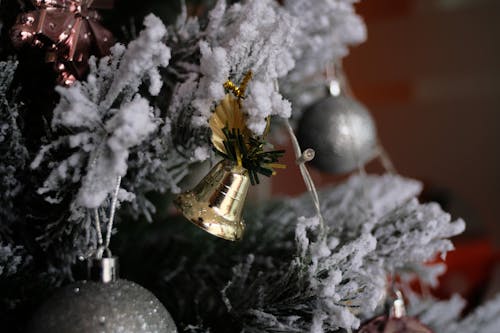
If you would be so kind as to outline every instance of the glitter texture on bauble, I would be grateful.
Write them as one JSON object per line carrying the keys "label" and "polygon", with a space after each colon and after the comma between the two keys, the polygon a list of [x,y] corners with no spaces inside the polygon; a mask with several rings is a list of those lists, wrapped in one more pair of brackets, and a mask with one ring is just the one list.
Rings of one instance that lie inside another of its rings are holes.
{"label": "glitter texture on bauble", "polygon": [[90,271],[93,281],[79,281],[59,289],[53,296],[43,304],[35,314],[28,326],[28,333],[166,333],[177,333],[175,324],[169,313],[156,297],[150,292],[136,283],[122,279],[117,279],[118,271],[117,257],[108,258],[94,259]]}
{"label": "glitter texture on bauble", "polygon": [[377,136],[375,122],[366,108],[360,103],[345,93],[341,92],[337,95],[330,94],[309,106],[304,112],[298,124],[297,135],[301,147],[314,149],[316,153],[315,157],[310,163],[321,171],[332,174],[340,174],[350,172],[363,165],[376,156]]}

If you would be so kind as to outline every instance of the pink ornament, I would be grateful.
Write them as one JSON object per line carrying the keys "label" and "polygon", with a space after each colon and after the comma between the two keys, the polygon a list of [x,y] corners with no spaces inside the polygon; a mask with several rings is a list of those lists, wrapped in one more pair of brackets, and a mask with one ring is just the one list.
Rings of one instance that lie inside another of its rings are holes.
{"label": "pink ornament", "polygon": [[11,28],[11,39],[15,47],[20,48],[26,45],[42,48],[46,50],[46,61],[53,63],[58,74],[58,84],[71,85],[74,81],[83,77],[88,69],[88,61],[91,55],[101,57],[107,55],[114,42],[113,34],[100,24],[101,18],[96,9],[112,9],[114,0],[33,0],[36,10],[20,14],[15,25]]}
{"label": "pink ornament", "polygon": [[416,319],[412,317],[405,316],[400,318],[384,316],[380,316],[373,319],[362,325],[358,332],[359,333],[433,333],[430,329],[421,323]]}
{"label": "pink ornament", "polygon": [[403,295],[400,290],[394,290],[395,298],[393,301],[389,314],[377,317],[363,324],[357,333],[433,333],[430,329],[421,323],[416,319],[412,317],[406,316],[406,312]]}

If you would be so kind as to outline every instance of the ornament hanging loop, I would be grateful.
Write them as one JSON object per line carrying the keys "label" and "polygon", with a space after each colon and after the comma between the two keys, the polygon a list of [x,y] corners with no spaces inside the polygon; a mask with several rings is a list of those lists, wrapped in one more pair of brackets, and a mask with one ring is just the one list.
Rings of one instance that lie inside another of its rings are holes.
{"label": "ornament hanging loop", "polygon": [[298,159],[297,157],[296,164],[298,165],[305,164],[303,163],[309,162],[313,160],[315,156],[315,152],[314,149],[310,148],[306,148],[302,153]]}
{"label": "ornament hanging loop", "polygon": [[[311,148],[302,151],[300,145],[292,127],[288,119],[285,119],[284,123],[287,130],[289,134],[293,149],[300,172],[304,182],[313,202],[316,213],[317,218],[319,219],[320,233],[320,238],[326,238],[327,231],[326,228],[321,210],[321,207],[318,193],[317,192],[315,184],[305,164],[305,162],[311,161],[315,155],[315,151]],[[279,85],[278,80],[274,80],[274,87],[276,91],[279,91]]]}
{"label": "ornament hanging loop", "polygon": [[353,91],[350,85],[343,68],[341,60],[333,61],[325,66],[325,82],[327,85],[329,95],[336,97],[342,94],[346,94],[350,96],[354,96]]}
{"label": "ornament hanging loop", "polygon": [[310,195],[316,211],[316,216],[318,217],[320,224],[320,231],[321,237],[326,237],[326,228],[324,223],[324,219],[321,212],[320,203],[319,197],[313,180],[306,166],[305,167],[305,162],[311,161],[314,157],[315,153],[313,149],[309,148],[302,152],[300,146],[288,119],[285,119],[285,125],[289,133],[298,166],[307,189]]}
{"label": "ornament hanging loop", "polygon": [[99,260],[103,258],[104,257],[112,257],[112,254],[110,249],[102,245],[100,245],[97,249],[95,253],[95,258]]}
{"label": "ornament hanging loop", "polygon": [[95,253],[95,257],[98,261],[103,258],[104,253],[106,253],[108,257],[111,257],[111,250],[109,249],[116,210],[118,202],[118,196],[121,184],[121,178],[122,177],[118,176],[116,182],[115,188],[112,195],[109,216],[106,229],[106,236],[105,241],[103,238],[98,208],[94,210],[94,217],[96,226],[96,230],[98,242],[98,247]]}
{"label": "ornament hanging loop", "polygon": [[395,318],[401,318],[405,316],[406,316],[406,310],[403,296],[400,290],[395,290],[394,292],[396,297],[393,303],[390,311],[390,315]]}
{"label": "ornament hanging loop", "polygon": [[248,71],[245,75],[241,82],[240,86],[238,86],[233,82],[231,80],[227,80],[223,85],[223,87],[227,90],[232,92],[237,98],[242,99],[244,98],[248,84],[254,74],[250,71]]}

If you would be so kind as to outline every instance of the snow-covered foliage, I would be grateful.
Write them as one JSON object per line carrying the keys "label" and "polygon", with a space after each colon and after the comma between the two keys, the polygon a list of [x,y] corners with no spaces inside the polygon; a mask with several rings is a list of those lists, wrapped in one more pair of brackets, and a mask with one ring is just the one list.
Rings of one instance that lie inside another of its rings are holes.
{"label": "snow-covered foliage", "polygon": [[457,294],[452,295],[451,299],[445,300],[439,300],[431,296],[423,296],[407,290],[404,295],[409,299],[409,303],[406,307],[409,315],[418,317],[421,322],[433,328],[437,332],[448,332],[449,327],[460,320],[461,314],[466,304],[465,300]]}
{"label": "snow-covered foliage", "polygon": [[[447,238],[464,231],[464,223],[460,220],[452,222],[450,216],[434,205],[420,204],[414,199],[420,192],[419,182],[396,176],[380,176],[355,176],[340,186],[322,191],[320,197],[327,232],[322,234],[308,194],[295,199],[281,199],[254,209],[249,209],[246,218],[247,229],[244,239],[236,246],[230,246],[226,243],[194,236],[189,238],[175,236],[176,232],[162,232],[159,237],[170,248],[183,248],[182,253],[158,250],[162,261],[152,266],[163,267],[166,273],[158,274],[158,281],[168,281],[168,285],[162,285],[160,295],[165,295],[165,302],[173,309],[201,308],[204,313],[196,314],[201,318],[180,316],[179,321],[199,328],[191,332],[220,332],[239,331],[243,328],[245,332],[327,332],[342,328],[357,328],[362,320],[372,317],[385,298],[387,271],[409,274],[414,265],[443,254],[453,248]],[[223,322],[240,323],[225,329],[212,323],[209,317],[232,318]],[[186,298],[171,300],[172,293],[187,295],[190,303],[186,304]],[[395,244],[400,244],[401,251],[389,251]],[[188,280],[189,290],[180,286]],[[225,306],[227,312],[220,312],[221,303]],[[411,240],[405,235],[410,230]]]}
{"label": "snow-covered foliage", "polygon": [[18,63],[11,60],[0,63],[0,180],[2,188],[0,195],[0,277],[5,278],[14,275],[30,262],[31,258],[22,245],[17,244],[12,238],[12,226],[23,218],[20,207],[16,206],[17,199],[26,185],[23,181],[22,173],[26,168],[28,157],[28,152],[24,144],[21,129],[18,123],[19,119],[20,104],[16,100],[17,93],[11,86]]}
{"label": "snow-covered foliage", "polygon": [[[55,109],[52,124],[53,130],[67,132],[47,145],[42,147],[39,154],[32,164],[32,168],[40,168],[43,161],[52,171],[39,192],[47,195],[48,200],[59,203],[68,193],[68,188],[74,184],[81,184],[75,198],[73,207],[94,208],[101,206],[108,195],[113,191],[118,177],[124,177],[127,173],[129,156],[135,149],[148,147],[147,139],[158,130],[161,122],[159,111],[154,109],[146,98],[139,94],[139,88],[145,81],[149,81],[149,95],[157,95],[160,91],[162,83],[160,77],[159,68],[167,66],[170,58],[170,49],[163,43],[166,33],[166,28],[158,18],[150,14],[144,21],[146,29],[142,31],[137,39],[131,42],[127,48],[118,44],[111,49],[111,55],[100,60],[91,59],[91,72],[85,82],[79,82],[68,88],[56,87],[61,96],[61,100]],[[62,147],[69,147],[70,155],[55,163],[54,156]],[[133,199],[133,194],[122,191],[120,199]]]}
{"label": "snow-covered foliage", "polygon": [[[193,109],[191,125],[197,127],[206,126],[215,104],[219,102],[225,94],[223,84],[228,78],[238,84],[245,74],[249,71],[253,73],[244,107],[249,117],[247,123],[250,129],[259,134],[264,130],[266,116],[277,115],[289,118],[291,111],[290,103],[282,98],[273,81],[284,76],[293,68],[294,62],[291,51],[295,34],[295,19],[289,15],[274,0],[261,0],[245,1],[228,6],[225,1],[219,0],[209,14],[207,25],[200,34],[198,49],[194,49],[200,56],[190,67],[198,69],[198,74],[181,83],[174,93],[174,100],[169,111],[174,114],[186,109]],[[186,37],[186,30],[196,32],[191,22],[190,28],[182,30],[178,35]]]}
{"label": "snow-covered foliage", "polygon": [[419,316],[420,320],[432,328],[435,332],[444,333],[467,333],[471,332],[480,333],[491,333],[498,332],[500,325],[500,295],[497,296],[474,310],[463,318],[460,313],[464,310],[466,303],[464,299],[457,295],[453,295],[449,300],[441,301],[431,297],[420,297],[417,295],[412,295],[411,299],[410,314]]}
{"label": "snow-covered foliage", "polygon": [[[387,271],[398,272],[433,257],[438,254],[443,255],[453,248],[448,238],[464,231],[464,222],[460,220],[451,223],[450,217],[437,206],[419,204],[415,198],[421,188],[417,182],[388,175],[380,177],[354,177],[338,188],[322,192],[320,196],[323,207],[323,214],[328,232],[322,236],[317,218],[304,218],[299,215],[313,216],[314,212],[308,195],[293,201],[292,206],[296,215],[292,220],[282,220],[281,224],[296,225],[295,235],[299,257],[281,267],[287,269],[277,274],[273,269],[271,274],[285,278],[293,276],[303,280],[302,290],[297,290],[294,297],[283,303],[290,309],[295,303],[295,308],[284,316],[279,307],[270,300],[263,302],[258,299],[276,292],[278,285],[273,284],[274,279],[260,271],[259,281],[266,281],[258,286],[255,307],[245,308],[242,314],[252,314],[253,320],[244,322],[247,326],[251,323],[262,329],[268,325],[270,332],[281,326],[281,331],[305,331],[320,332],[343,328],[357,328],[364,315],[372,314],[384,296]],[[243,290],[255,285],[255,278],[245,278],[246,287],[238,286]],[[313,314],[306,322],[301,315],[304,311]],[[268,226],[280,225],[280,221],[265,221]],[[301,297],[307,297],[310,301],[296,301]],[[241,280],[240,274],[235,274],[236,281]],[[283,283],[282,279],[277,279],[277,283]]]}
{"label": "snow-covered foliage", "polygon": [[[31,292],[45,293],[73,274],[72,266],[78,256],[87,256],[96,246],[95,213],[103,224],[107,221],[110,195],[121,177],[119,198],[127,228],[162,228],[159,233],[119,233],[123,262],[136,256],[137,278],[147,273],[144,284],[151,288],[173,314],[181,332],[322,332],[356,329],[363,320],[378,314],[385,296],[387,273],[399,274],[403,280],[417,276],[424,282],[434,286],[445,267],[441,264],[429,266],[423,263],[454,248],[449,238],[463,231],[463,220],[454,221],[435,204],[420,204],[416,198],[422,188],[419,182],[393,175],[353,177],[337,187],[320,192],[325,228],[321,225],[308,194],[295,199],[282,198],[247,211],[245,240],[235,245],[200,234],[191,226],[173,222],[159,225],[126,224],[141,215],[152,221],[155,213],[168,216],[168,207],[154,207],[149,192],[180,193],[185,179],[200,162],[213,160],[209,138],[208,119],[225,93],[223,85],[229,78],[237,85],[248,71],[254,73],[242,102],[249,128],[258,135],[264,131],[267,116],[291,117],[293,101],[294,112],[310,100],[310,91],[324,83],[317,79],[326,66],[348,54],[348,47],[366,39],[365,25],[353,9],[354,0],[282,1],[268,0],[200,1],[213,5],[206,18],[188,17],[185,4],[176,22],[166,27],[154,14],[144,20],[145,29],[126,46],[117,43],[107,58],[91,59],[88,78],[68,88],[55,88],[60,98],[46,114],[29,118],[37,110],[23,110],[23,105],[36,105],[27,89],[21,102],[11,87],[17,62],[0,62],[0,285],[10,294],[0,299],[0,318],[14,308],[25,317],[24,306],[30,307]],[[500,313],[499,298],[460,321],[459,315],[464,303],[458,296],[447,302],[420,298],[410,293],[412,312],[440,332],[493,332]],[[37,119],[40,135],[30,136],[22,121]],[[1,55],[10,48],[0,45]],[[34,69],[28,65],[24,70],[29,74]],[[16,294],[21,284],[24,295]]]}
{"label": "snow-covered foliage", "polygon": [[0,277],[7,277],[15,274],[23,266],[29,263],[30,259],[23,247],[19,246],[3,245],[0,242]]}
{"label": "snow-covered foliage", "polygon": [[468,332],[487,333],[497,333],[500,326],[500,295],[497,295],[494,299],[478,307],[470,314],[463,319],[457,322],[451,324],[446,327],[442,327],[442,330],[438,330],[438,332],[449,333],[464,333]]}
{"label": "snow-covered foliage", "polygon": [[333,62],[339,60],[347,55],[349,46],[360,44],[366,40],[366,28],[362,19],[355,11],[354,4],[358,0],[321,0],[317,1],[285,0],[284,7],[290,14],[297,18],[299,25],[297,41],[293,50],[297,65],[286,79],[296,83],[324,71],[325,67]]}
{"label": "snow-covered foliage", "polygon": [[0,184],[2,184],[2,189],[0,192],[0,236],[8,230],[8,225],[14,222],[17,218],[16,208],[14,202],[15,198],[20,192],[23,187],[22,179],[20,179],[20,172],[25,169],[28,154],[23,142],[23,137],[18,124],[19,112],[19,105],[14,101],[15,93],[11,91],[11,85],[17,66],[17,61],[7,61],[5,62],[0,62],[0,157]]}
{"label": "snow-covered foliage", "polygon": [[300,108],[312,102],[312,98],[317,97],[314,90],[317,86],[322,93],[326,82],[321,78],[325,73],[325,69],[333,63],[339,61],[349,53],[348,47],[362,43],[366,40],[366,28],[362,19],[355,11],[354,4],[358,0],[319,0],[313,1],[291,0],[284,0],[284,8],[298,20],[298,26],[293,53],[296,65],[281,83],[286,96],[292,100],[295,112],[300,112]]}

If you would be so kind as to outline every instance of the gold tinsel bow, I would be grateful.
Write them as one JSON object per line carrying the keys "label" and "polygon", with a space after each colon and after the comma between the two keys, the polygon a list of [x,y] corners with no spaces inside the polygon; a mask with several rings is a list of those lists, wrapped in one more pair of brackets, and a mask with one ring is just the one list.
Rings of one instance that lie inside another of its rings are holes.
{"label": "gold tinsel bow", "polygon": [[244,98],[247,85],[252,76],[252,72],[248,72],[243,79],[241,85],[237,86],[231,81],[227,80],[223,87],[229,91],[218,105],[209,121],[209,125],[212,131],[212,135],[211,140],[216,152],[224,158],[233,161],[248,170],[250,178],[252,184],[259,184],[258,173],[267,176],[275,174],[275,168],[285,168],[285,165],[277,163],[279,158],[283,156],[284,150],[263,151],[266,144],[265,137],[269,131],[270,121],[269,116],[267,119],[267,125],[263,135],[259,136],[254,135],[246,125],[246,117],[242,110],[242,100]]}

